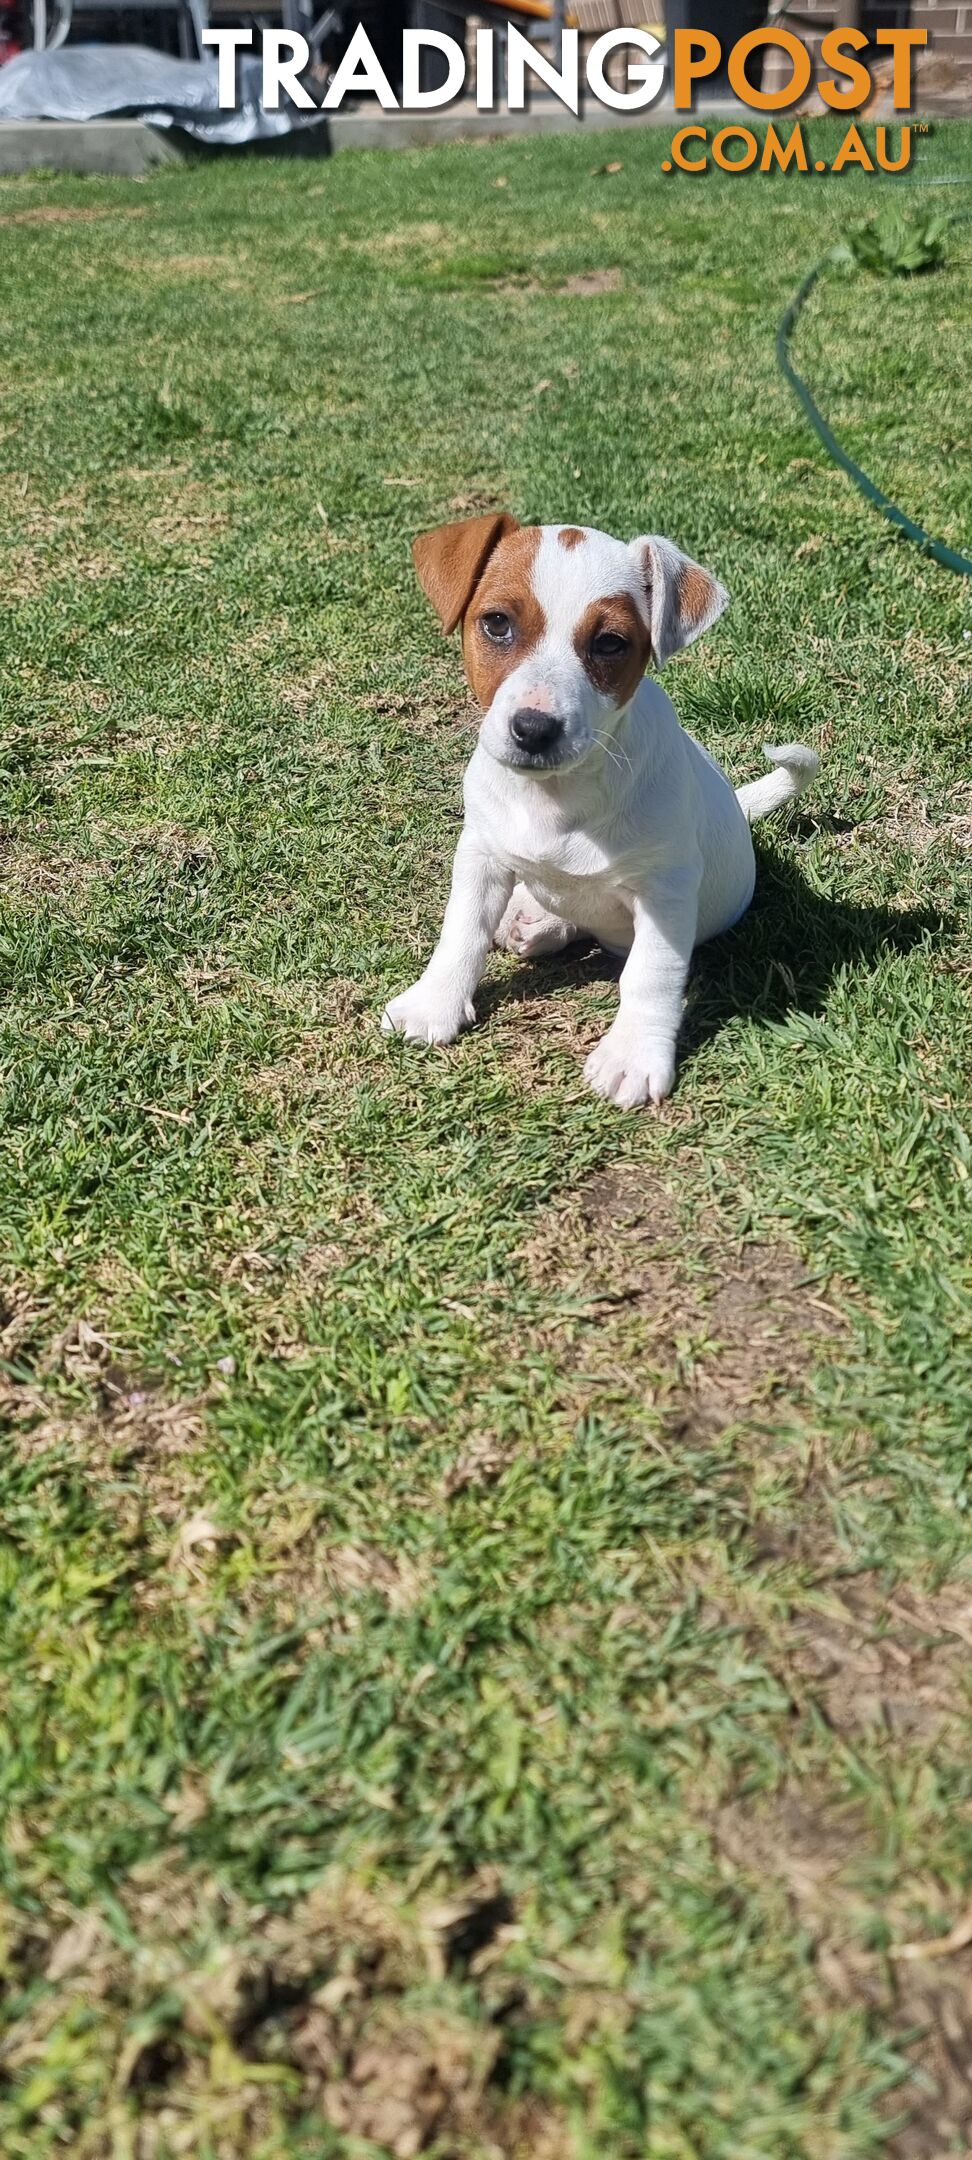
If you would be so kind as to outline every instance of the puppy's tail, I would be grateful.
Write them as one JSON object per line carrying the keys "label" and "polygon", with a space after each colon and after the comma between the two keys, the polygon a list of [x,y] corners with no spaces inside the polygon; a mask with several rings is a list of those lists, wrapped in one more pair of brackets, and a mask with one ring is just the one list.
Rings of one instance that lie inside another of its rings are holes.
{"label": "puppy's tail", "polygon": [[764,755],[775,769],[762,778],[743,785],[736,790],[738,800],[750,824],[803,794],[812,782],[819,768],[820,760],[816,752],[806,746],[794,743],[782,746],[764,745]]}

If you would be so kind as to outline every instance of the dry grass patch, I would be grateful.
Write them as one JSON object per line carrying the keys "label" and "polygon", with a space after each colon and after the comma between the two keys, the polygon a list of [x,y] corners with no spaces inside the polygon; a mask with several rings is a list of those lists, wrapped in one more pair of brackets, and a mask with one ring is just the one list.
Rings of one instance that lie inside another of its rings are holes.
{"label": "dry grass patch", "polygon": [[333,691],[337,678],[333,665],[326,662],[317,662],[307,673],[280,685],[279,694],[284,703],[302,718],[316,702],[320,692]]}
{"label": "dry grass patch", "polygon": [[[393,228],[368,236],[340,235],[338,245],[344,251],[382,257],[393,254],[440,246],[447,236],[447,229],[441,222],[433,220],[419,220],[406,223],[398,223]],[[314,248],[315,253],[330,252],[330,246],[322,243]]]}
{"label": "dry grass patch", "polygon": [[[170,1852],[135,1869],[119,1896],[140,1948],[135,1958],[98,1911],[69,1912],[29,1933],[11,1914],[10,1970],[16,1984],[32,1973],[43,1976],[11,2030],[4,2062],[14,2085],[38,2076],[76,2019],[93,2020],[104,2077],[115,2098],[110,2117],[82,2132],[74,2150],[86,2160],[113,2160],[121,2146],[147,2160],[175,2151],[193,2160],[236,2160],[244,2149],[282,2150],[287,2124],[311,2112],[344,2136],[396,2160],[416,2160],[422,2152],[487,2151],[498,2160],[568,2160],[574,2146],[564,2124],[535,2102],[508,2102],[496,2075],[504,2045],[503,2011],[513,2000],[508,1983],[492,1985],[496,2015],[474,2020],[432,1994],[429,1983],[469,1968],[498,1940],[513,1909],[494,1880],[475,1882],[445,1907],[410,1907],[390,1885],[373,1891],[334,1871],[285,1916],[247,1907]],[[186,1832],[198,1819],[205,1795],[173,1795],[172,1824]]]}
{"label": "dry grass patch", "polygon": [[28,900],[72,901],[83,898],[90,887],[111,865],[101,858],[85,859],[54,854],[38,845],[25,842],[16,844],[0,834],[0,888]]}
{"label": "dry grass patch", "polygon": [[[0,1380],[0,1415],[8,1427],[16,1457],[26,1462],[50,1452],[74,1461],[89,1482],[93,1480],[134,1536],[147,1515],[168,1526],[185,1516],[194,1479],[189,1464],[201,1442],[206,1404],[202,1396],[179,1400],[166,1395],[156,1382],[137,1378],[120,1362],[107,1338],[81,1317],[57,1337],[47,1355],[38,1357],[31,1380],[6,1377]],[[10,1312],[0,1343],[6,1353],[44,1331],[48,1316],[29,1304],[19,1309],[12,1294],[0,1311]],[[65,1386],[88,1399],[75,1409],[65,1400]]]}
{"label": "dry grass patch", "polygon": [[566,278],[556,289],[566,295],[578,297],[595,297],[619,291],[623,283],[623,276],[619,267],[607,267],[574,274]]}
{"label": "dry grass patch", "polygon": [[359,988],[348,1014],[337,1021],[325,1013],[293,1043],[284,1056],[248,1075],[243,1084],[246,1094],[274,1105],[281,1116],[289,1116],[299,1109],[305,1116],[335,1099],[335,1091],[345,1092],[374,1076],[374,1014],[364,1010],[366,996]]}
{"label": "dry grass patch", "polygon": [[409,733],[431,738],[446,732],[467,734],[471,751],[480,716],[466,694],[448,691],[434,694],[434,703],[431,698],[419,699],[395,694],[367,693],[355,698],[355,706],[360,710],[398,719],[407,724]]}
{"label": "dry grass patch", "polygon": [[852,1739],[870,1729],[912,1736],[928,1744],[940,1738],[946,1726],[966,1707],[972,1690],[972,1584],[958,1584],[934,1593],[903,1587],[892,1593],[869,1572],[843,1580],[834,1577],[818,1592],[819,1607],[793,1623],[785,1645],[786,1676],[796,1701],[805,1707],[812,1701],[834,1731]]}
{"label": "dry grass patch", "polygon": [[170,546],[189,544],[219,536],[229,528],[230,519],[227,513],[213,510],[186,512],[174,503],[149,519],[148,528],[154,539]]}
{"label": "dry grass patch", "polygon": [[170,279],[193,278],[218,280],[225,290],[244,290],[246,281],[238,275],[244,255],[178,253],[170,255],[156,252],[148,256],[129,256],[120,259],[120,266],[138,276],[139,280],[151,279],[158,284]]}
{"label": "dry grass patch", "polygon": [[54,564],[35,549],[29,547],[11,549],[13,565],[5,574],[5,590],[8,601],[31,601],[48,590],[60,578],[80,579],[95,582],[119,575],[123,566],[117,558],[99,553],[87,556],[72,556],[62,567]]}
{"label": "dry grass patch", "polygon": [[48,204],[0,214],[0,227],[22,225],[51,226],[127,218],[139,218],[148,214],[143,206],[119,207],[115,205],[89,206],[75,206]]}
{"label": "dry grass patch", "polygon": [[[904,1958],[894,1953],[905,1937],[916,1904],[941,1908],[941,1891],[924,1880],[909,1879],[906,1854],[897,1871],[893,1904],[876,1909],[874,1881],[880,1874],[882,1857],[867,1826],[863,1808],[838,1797],[824,1784],[789,1784],[769,1802],[733,1802],[718,1811],[712,1829],[718,1848],[732,1867],[763,1888],[774,1879],[787,1898],[798,1925],[811,1940],[815,1970],[823,1993],[847,2009],[862,2005],[877,2026],[892,2036],[911,2061],[912,2081],[887,2103],[889,2160],[944,2160],[966,2152],[972,2139],[972,1947],[942,1958],[934,1956]],[[893,1937],[887,1950],[869,1949],[876,1926]]]}
{"label": "dry grass patch", "polygon": [[[841,1316],[789,1248],[734,1239],[711,1209],[685,1223],[674,1197],[657,1176],[627,1164],[594,1177],[546,1217],[523,1255],[533,1280],[559,1295],[574,1290],[582,1317],[554,1323],[568,1389],[591,1386],[658,1407],[665,1442],[696,1443],[729,1427],[777,1444],[781,1425],[798,1428],[809,1367],[841,1333]],[[821,1989],[847,2007],[860,2006],[909,2053],[916,2084],[894,2100],[908,2127],[889,2132],[893,2160],[939,2160],[965,2149],[972,2134],[972,2085],[967,2070],[972,2034],[972,1949],[959,1929],[953,1954],[899,1957],[893,1951],[913,1933],[916,1906],[954,1922],[935,1883],[898,1868],[893,1908],[874,1904],[883,1860],[864,1811],[817,1774],[803,1783],[792,1777],[772,1799],[716,1801],[705,1815],[717,1848],[755,1886],[777,1880],[811,1942]],[[680,1582],[693,1581],[709,1609],[734,1616],[756,1656],[780,1677],[804,1733],[821,1719],[847,1748],[889,1739],[901,1750],[961,1747],[961,1721],[969,1702],[972,1588],[967,1579],[938,1590],[890,1586],[873,1571],[848,1575],[837,1551],[825,1495],[833,1476],[820,1443],[805,1428],[806,1479],[785,1522],[754,1523],[752,1592],[700,1552]],[[891,1931],[890,1955],[870,1948],[876,1924]]]}
{"label": "dry grass patch", "polygon": [[196,872],[203,870],[215,860],[216,850],[212,839],[204,832],[191,828],[180,822],[161,820],[144,826],[127,837],[127,846],[130,853],[150,855],[180,871]]}
{"label": "dry grass patch", "polygon": [[684,1222],[671,1192],[648,1169],[627,1165],[597,1174],[545,1217],[522,1254],[531,1277],[546,1289],[577,1292],[584,1319],[558,1328],[558,1337],[569,1350],[574,1381],[631,1390],[663,1411],[667,1431],[677,1437],[714,1432],[756,1414],[764,1423],[774,1399],[797,1402],[810,1361],[841,1323],[792,1250],[733,1238],[712,1209]]}

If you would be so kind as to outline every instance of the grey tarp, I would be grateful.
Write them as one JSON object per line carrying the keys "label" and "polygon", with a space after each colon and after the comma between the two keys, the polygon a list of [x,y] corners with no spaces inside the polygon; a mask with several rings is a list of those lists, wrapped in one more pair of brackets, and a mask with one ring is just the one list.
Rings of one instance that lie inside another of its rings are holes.
{"label": "grey tarp", "polygon": [[219,109],[216,55],[203,61],[183,60],[140,45],[79,44],[22,53],[0,69],[0,121],[45,119],[78,122],[109,116],[141,119],[154,126],[176,126],[203,143],[230,145],[285,136],[299,127],[327,125],[319,113],[299,110],[282,94],[279,111],[267,111],[261,102],[262,68],[259,54],[241,54],[237,74],[238,101],[234,110]]}

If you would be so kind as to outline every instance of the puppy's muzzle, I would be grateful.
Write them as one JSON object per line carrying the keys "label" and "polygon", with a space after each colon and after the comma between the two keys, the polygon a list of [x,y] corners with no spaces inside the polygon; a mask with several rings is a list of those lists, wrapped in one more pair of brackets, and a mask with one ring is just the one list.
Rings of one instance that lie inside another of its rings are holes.
{"label": "puppy's muzzle", "polygon": [[515,711],[509,722],[509,732],[514,745],[528,757],[548,760],[559,742],[563,732],[562,722],[554,715],[534,708],[524,707]]}

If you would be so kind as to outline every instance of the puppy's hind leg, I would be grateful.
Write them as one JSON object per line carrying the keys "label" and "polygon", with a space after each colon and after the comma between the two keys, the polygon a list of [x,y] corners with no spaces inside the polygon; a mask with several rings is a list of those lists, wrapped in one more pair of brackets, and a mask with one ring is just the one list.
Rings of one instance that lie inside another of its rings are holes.
{"label": "puppy's hind leg", "polygon": [[583,934],[577,926],[544,909],[523,884],[517,884],[495,935],[494,943],[498,948],[510,951],[521,957],[538,957],[559,951]]}

